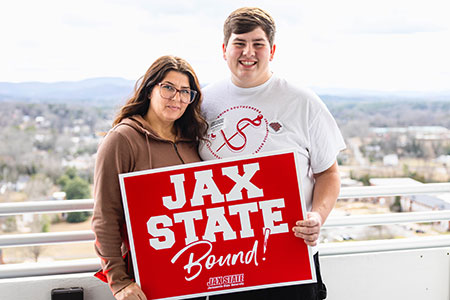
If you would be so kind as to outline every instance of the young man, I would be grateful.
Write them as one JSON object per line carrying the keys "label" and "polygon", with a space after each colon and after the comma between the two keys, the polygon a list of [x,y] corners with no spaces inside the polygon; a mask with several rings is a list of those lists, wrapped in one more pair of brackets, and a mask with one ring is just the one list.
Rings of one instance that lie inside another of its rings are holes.
{"label": "young man", "polygon": [[231,72],[231,78],[210,85],[204,88],[204,101],[203,110],[210,126],[208,134],[209,142],[200,146],[200,155],[205,160],[262,152],[294,148],[298,153],[303,195],[308,212],[306,220],[298,221],[293,228],[294,235],[305,240],[306,244],[313,247],[318,283],[258,290],[210,297],[210,299],[325,299],[326,289],[321,280],[316,246],[321,227],[335,204],[340,188],[340,182],[336,160],[336,156],[345,146],[343,139],[334,119],[320,99],[311,91],[299,88],[272,74],[269,64],[273,59],[276,47],[274,43],[275,24],[269,13],[257,8],[241,8],[231,13],[224,23],[224,30],[223,56]]}

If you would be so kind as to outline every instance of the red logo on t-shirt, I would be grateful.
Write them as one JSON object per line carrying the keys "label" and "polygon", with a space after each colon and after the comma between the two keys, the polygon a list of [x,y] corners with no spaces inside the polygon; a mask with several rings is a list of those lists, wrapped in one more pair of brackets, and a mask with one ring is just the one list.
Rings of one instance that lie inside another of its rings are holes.
{"label": "red logo on t-shirt", "polygon": [[280,131],[283,127],[283,126],[280,122],[276,121],[272,121],[269,125],[269,126],[273,131],[274,132],[276,133]]}
{"label": "red logo on t-shirt", "polygon": [[211,123],[210,130],[208,137],[210,142],[206,145],[209,150],[216,158],[220,158],[232,156],[237,153],[248,154],[258,153],[266,142],[268,134],[268,122],[260,110],[250,106],[236,106],[228,109],[223,112]]}

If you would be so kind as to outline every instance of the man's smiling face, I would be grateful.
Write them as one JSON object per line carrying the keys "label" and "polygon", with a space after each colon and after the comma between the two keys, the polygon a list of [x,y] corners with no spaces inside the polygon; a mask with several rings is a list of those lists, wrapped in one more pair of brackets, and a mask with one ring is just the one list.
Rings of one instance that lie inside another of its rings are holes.
{"label": "man's smiling face", "polygon": [[269,63],[273,58],[275,50],[275,45],[271,46],[265,32],[259,27],[250,32],[241,34],[231,34],[229,39],[227,45],[223,44],[223,54],[225,59],[232,74],[232,82],[238,86],[245,88],[254,87],[262,84],[270,78],[271,74],[269,67]]}

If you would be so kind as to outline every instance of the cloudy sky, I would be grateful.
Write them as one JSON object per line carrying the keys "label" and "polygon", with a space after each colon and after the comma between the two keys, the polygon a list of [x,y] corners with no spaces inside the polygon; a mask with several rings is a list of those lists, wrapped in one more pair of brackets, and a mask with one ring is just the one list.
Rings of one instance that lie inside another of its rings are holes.
{"label": "cloudy sky", "polygon": [[157,57],[167,54],[173,54],[187,59],[193,66],[202,82],[207,83],[228,75],[228,70],[222,58],[221,50],[223,21],[233,9],[243,6],[258,6],[270,12],[277,22],[276,52],[272,67],[275,72],[310,87],[333,88],[353,88],[386,91],[437,91],[450,90],[450,5],[448,0],[386,0],[368,1],[362,0],[320,1],[272,0],[254,1],[170,0],[164,1],[134,0],[11,0],[0,2],[0,80],[9,82],[40,81],[48,82],[80,80],[93,77],[119,77],[134,80],[140,77]]}

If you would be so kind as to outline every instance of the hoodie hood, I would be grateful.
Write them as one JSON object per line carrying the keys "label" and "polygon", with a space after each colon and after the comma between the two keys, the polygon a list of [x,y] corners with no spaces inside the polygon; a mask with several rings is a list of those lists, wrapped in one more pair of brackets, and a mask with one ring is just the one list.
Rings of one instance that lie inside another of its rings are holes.
{"label": "hoodie hood", "polygon": [[[183,138],[177,137],[175,142],[165,139],[161,137],[152,129],[150,124],[140,115],[133,115],[133,116],[123,119],[120,123],[116,125],[113,129],[117,128],[119,126],[128,126],[132,128],[137,132],[145,137],[147,154],[148,156],[148,164],[149,162],[148,168],[151,169],[155,166],[152,165],[152,147],[150,146],[151,140],[157,141],[159,142],[171,144],[176,150],[178,153],[177,146],[180,142],[183,143],[187,142],[188,143],[192,142],[191,140]],[[179,156],[182,163],[185,163],[181,157]]]}
{"label": "hoodie hood", "polygon": [[157,140],[163,140],[161,137],[154,132],[150,126],[150,125],[142,116],[138,115],[134,115],[134,116],[129,117],[122,120],[118,125],[127,125],[131,127],[137,131],[138,132],[142,134]]}
{"label": "hoodie hood", "polygon": [[[160,141],[164,141],[172,143],[174,142],[165,139],[161,137],[152,129],[150,124],[140,115],[134,115],[132,116],[124,119],[117,125],[127,125],[133,128],[138,132],[144,135],[149,138]],[[190,142],[191,140],[181,137],[177,137],[176,143],[177,142],[182,141],[186,142]]]}

